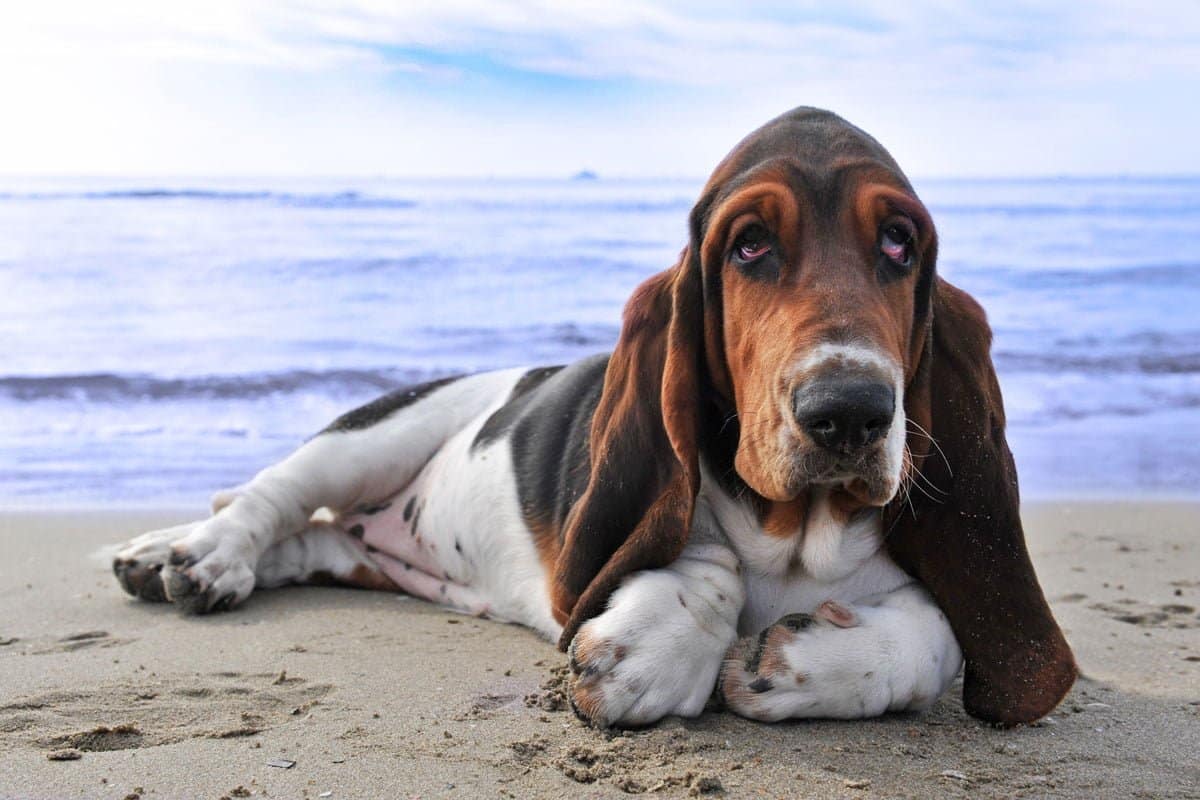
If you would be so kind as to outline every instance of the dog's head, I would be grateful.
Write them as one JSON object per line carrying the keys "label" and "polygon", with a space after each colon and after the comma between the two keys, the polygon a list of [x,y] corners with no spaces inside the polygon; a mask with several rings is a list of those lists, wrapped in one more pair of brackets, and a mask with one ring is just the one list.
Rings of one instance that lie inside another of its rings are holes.
{"label": "dog's head", "polygon": [[740,431],[734,464],[739,476],[760,496],[773,501],[791,501],[815,484],[841,488],[862,504],[882,506],[896,495],[901,483],[906,435],[904,407],[905,388],[913,378],[924,344],[937,241],[931,217],[894,161],[873,138],[828,112],[802,108],[775,120],[749,136],[718,166],[693,213],[689,270],[698,273],[704,285],[704,323],[709,379],[730,405]]}
{"label": "dog's head", "polygon": [[[1033,720],[1051,710],[1074,679],[1074,661],[1045,603],[1025,549],[1018,511],[1015,471],[1004,438],[1003,408],[990,359],[990,334],[982,311],[971,299],[936,277],[936,236],[929,214],[892,158],[869,136],[829,112],[800,108],[772,121],[742,141],[713,173],[690,217],[690,241],[676,266],[649,279],[631,296],[592,425],[589,483],[567,522],[562,551],[555,566],[554,607],[564,626],[563,648],[581,623],[600,612],[621,578],[635,570],[665,566],[677,557],[689,536],[702,454],[760,508],[801,503],[812,486],[830,487],[846,509],[883,505],[889,548],[900,564],[925,582],[946,612],[967,658],[967,710],[1004,723]],[[915,479],[938,485],[929,495],[902,491]]]}

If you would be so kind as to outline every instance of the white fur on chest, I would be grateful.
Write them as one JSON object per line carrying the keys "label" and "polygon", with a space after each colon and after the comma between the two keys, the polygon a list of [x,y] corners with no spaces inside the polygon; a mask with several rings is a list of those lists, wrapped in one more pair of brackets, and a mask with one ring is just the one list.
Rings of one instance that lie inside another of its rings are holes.
{"label": "white fur on chest", "polygon": [[881,514],[877,511],[859,514],[845,523],[832,513],[827,490],[815,493],[807,516],[787,538],[766,534],[752,509],[720,489],[706,472],[701,496],[721,533],[740,559],[747,598],[737,625],[741,636],[756,633],[789,613],[810,613],[828,599],[848,605],[907,584],[913,580],[895,565],[882,548]]}

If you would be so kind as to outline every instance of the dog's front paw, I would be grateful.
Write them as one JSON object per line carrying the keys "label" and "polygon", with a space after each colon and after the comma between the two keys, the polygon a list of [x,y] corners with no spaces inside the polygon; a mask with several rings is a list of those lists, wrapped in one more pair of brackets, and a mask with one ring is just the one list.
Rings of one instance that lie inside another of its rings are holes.
{"label": "dog's front paw", "polygon": [[756,636],[740,639],[727,652],[718,683],[718,694],[729,708],[742,716],[765,721],[774,721],[795,717],[865,717],[880,713],[887,708],[887,698],[872,696],[873,672],[858,672],[857,658],[847,657],[861,638],[850,631],[859,625],[859,615],[837,603],[826,602],[812,614],[792,614],[785,616]]}
{"label": "dog's front paw", "polygon": [[711,695],[720,663],[719,650],[692,648],[681,642],[673,642],[665,635],[654,637],[608,637],[585,625],[573,640],[569,649],[569,665],[573,676],[569,696],[575,713],[583,720],[598,727],[647,725],[669,715],[694,716],[700,713]]}
{"label": "dog's front paw", "polygon": [[183,613],[197,614],[230,609],[245,600],[255,587],[255,577],[253,564],[240,537],[223,530],[212,519],[144,534],[130,541],[116,555],[113,562],[114,573],[123,589],[134,597],[153,602],[173,602]]}
{"label": "dog's front paw", "polygon": [[700,581],[694,588],[670,577],[649,573],[632,580],[614,594],[609,609],[582,626],[569,647],[569,665],[573,676],[570,697],[575,711],[583,720],[598,726],[636,726],[650,724],[668,715],[697,716],[711,697],[724,651],[735,638],[737,606],[732,589],[718,590],[716,582]]}

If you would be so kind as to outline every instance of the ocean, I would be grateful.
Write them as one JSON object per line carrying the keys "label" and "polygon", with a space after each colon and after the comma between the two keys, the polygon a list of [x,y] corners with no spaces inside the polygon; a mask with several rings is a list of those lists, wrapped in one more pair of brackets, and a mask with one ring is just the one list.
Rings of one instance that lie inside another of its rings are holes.
{"label": "ocean", "polygon": [[[0,507],[48,509],[90,507],[201,507],[214,489],[237,484],[283,456],[339,414],[393,387],[453,373],[569,361],[613,346],[624,301],[641,279],[675,263],[702,180],[600,180],[222,180],[4,179],[0,193]],[[940,232],[940,273],[984,303],[996,334],[994,347],[1024,498],[1196,497],[1200,492],[1200,179],[1124,179],[915,180]]]}

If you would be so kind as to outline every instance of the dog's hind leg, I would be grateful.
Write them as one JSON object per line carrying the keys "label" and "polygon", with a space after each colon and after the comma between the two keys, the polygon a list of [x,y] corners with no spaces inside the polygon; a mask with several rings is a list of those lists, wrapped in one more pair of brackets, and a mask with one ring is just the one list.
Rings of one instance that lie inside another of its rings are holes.
{"label": "dog's hind leg", "polygon": [[403,588],[392,580],[371,560],[363,543],[334,524],[317,522],[295,535],[275,543],[262,554],[255,568],[255,588],[273,588],[294,584],[338,584],[363,588],[398,592]]}
{"label": "dog's hind leg", "polygon": [[462,612],[478,616],[486,614],[491,607],[473,590],[456,582],[437,569],[408,562],[374,549],[336,524],[315,523],[302,532],[276,543],[261,556],[256,569],[256,588],[271,588],[293,584],[334,584],[405,593]]}
{"label": "dog's hind leg", "polygon": [[283,461],[264,470],[242,487],[216,496],[213,516],[203,521],[135,538],[118,553],[113,567],[124,589],[140,599],[174,601],[184,612],[199,613],[236,606],[253,591],[260,557],[272,546],[309,529],[314,513],[325,507],[335,514],[368,507],[400,492],[449,438],[474,420],[502,404],[524,371],[517,368],[397,391],[340,418]]}

